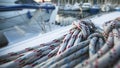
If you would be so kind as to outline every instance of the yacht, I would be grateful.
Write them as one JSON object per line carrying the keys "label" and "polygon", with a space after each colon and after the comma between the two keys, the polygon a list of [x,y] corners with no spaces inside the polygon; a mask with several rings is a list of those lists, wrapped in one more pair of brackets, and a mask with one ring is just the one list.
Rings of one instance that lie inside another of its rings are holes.
{"label": "yacht", "polygon": [[[17,43],[21,41],[24,41],[28,39],[38,35],[43,35],[41,34],[49,32],[58,28],[61,28],[61,26],[57,25],[55,25],[55,20],[58,10],[58,6],[54,5],[56,4],[48,3],[42,3],[38,5],[20,4],[15,4],[15,0],[10,1],[12,0],[5,1],[7,0],[1,0],[0,2],[1,4],[0,9],[1,7],[0,16],[0,44],[1,46],[10,45]],[[6,3],[10,3],[9,5]]]}
{"label": "yacht", "polygon": [[67,3],[64,8],[65,12],[67,10],[72,10],[71,7],[72,9],[72,5],[68,3]]}
{"label": "yacht", "polygon": [[83,3],[82,7],[82,11],[86,11],[90,10],[91,6],[91,3]]}
{"label": "yacht", "polygon": [[72,7],[72,10],[80,10],[80,4],[76,2]]}

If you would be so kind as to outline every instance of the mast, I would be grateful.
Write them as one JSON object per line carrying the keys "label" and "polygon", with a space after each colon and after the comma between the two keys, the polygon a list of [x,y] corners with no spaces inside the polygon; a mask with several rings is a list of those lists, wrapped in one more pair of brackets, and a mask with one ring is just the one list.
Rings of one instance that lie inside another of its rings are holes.
{"label": "mast", "polygon": [[75,0],[72,0],[72,5],[74,1]]}
{"label": "mast", "polygon": [[43,0],[42,0],[42,2],[46,2]]}
{"label": "mast", "polygon": [[70,0],[68,0],[68,4],[70,4]]}
{"label": "mast", "polygon": [[58,0],[58,6],[60,6],[60,0]]}

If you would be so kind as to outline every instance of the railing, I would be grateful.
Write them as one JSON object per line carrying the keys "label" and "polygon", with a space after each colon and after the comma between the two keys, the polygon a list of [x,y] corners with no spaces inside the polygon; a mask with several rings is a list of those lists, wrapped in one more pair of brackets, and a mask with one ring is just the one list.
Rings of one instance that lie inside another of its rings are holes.
{"label": "railing", "polygon": [[29,9],[41,9],[39,8],[44,9],[48,9],[46,10],[51,9],[55,9],[55,6],[49,5],[36,5],[24,4],[20,5],[22,4],[17,4],[19,5],[10,5],[8,6],[0,5],[0,11],[12,11],[16,10]]}

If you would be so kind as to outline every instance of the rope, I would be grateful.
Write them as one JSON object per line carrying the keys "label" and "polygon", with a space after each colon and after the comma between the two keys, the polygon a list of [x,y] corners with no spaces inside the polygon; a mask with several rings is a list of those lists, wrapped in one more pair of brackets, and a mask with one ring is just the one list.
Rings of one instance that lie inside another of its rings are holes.
{"label": "rope", "polygon": [[[76,28],[73,28],[65,35],[57,39],[47,43],[41,44],[37,46],[28,48],[20,51],[11,53],[1,56],[0,55],[0,59],[10,59],[12,60],[6,61],[6,63],[1,65],[0,67],[10,67],[14,68],[18,67],[29,68],[37,67],[35,68],[67,68],[65,67],[72,68],[103,68],[114,67],[119,66],[120,48],[120,30],[119,26],[120,20],[118,19],[114,19],[116,20],[110,21],[104,24],[104,28],[102,32],[100,30],[100,33],[93,23],[86,21],[83,20],[83,21],[74,22],[73,25]],[[12,57],[16,57],[14,56],[19,56],[13,59],[9,58]],[[21,56],[19,55],[23,55]]]}

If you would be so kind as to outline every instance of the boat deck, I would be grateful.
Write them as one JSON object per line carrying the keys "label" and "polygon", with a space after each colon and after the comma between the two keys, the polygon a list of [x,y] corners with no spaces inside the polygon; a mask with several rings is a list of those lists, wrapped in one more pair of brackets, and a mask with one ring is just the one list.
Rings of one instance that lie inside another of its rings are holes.
{"label": "boat deck", "polygon": [[[41,34],[38,35],[33,37],[20,42],[12,44],[13,45],[9,45],[0,49],[0,53],[1,51],[0,56],[2,54],[6,54],[10,52],[14,52],[15,50],[15,52],[21,50],[25,48],[36,46],[42,43],[45,43],[57,38],[59,38],[61,36],[66,34],[68,30],[69,30],[74,26],[70,25],[59,29],[57,29],[55,30],[41,35]],[[120,17],[120,12],[111,12],[111,13],[100,15],[102,16],[97,16],[93,18],[91,18],[92,22],[98,26],[101,27],[103,23],[108,21],[111,20],[116,19],[114,18]]]}

